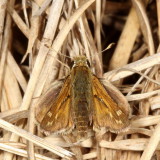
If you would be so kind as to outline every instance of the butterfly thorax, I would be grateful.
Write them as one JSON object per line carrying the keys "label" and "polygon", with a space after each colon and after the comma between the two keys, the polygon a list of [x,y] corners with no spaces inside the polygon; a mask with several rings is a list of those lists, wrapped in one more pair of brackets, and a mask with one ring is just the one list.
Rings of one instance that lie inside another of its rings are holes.
{"label": "butterfly thorax", "polygon": [[83,65],[83,61],[82,60],[81,65],[76,64],[73,68],[71,72],[71,79],[72,83],[71,90],[71,104],[73,112],[73,119],[75,127],[77,131],[77,139],[81,139],[86,137],[87,135],[88,128],[90,123],[90,112],[92,95],[91,82],[91,72],[86,64]]}

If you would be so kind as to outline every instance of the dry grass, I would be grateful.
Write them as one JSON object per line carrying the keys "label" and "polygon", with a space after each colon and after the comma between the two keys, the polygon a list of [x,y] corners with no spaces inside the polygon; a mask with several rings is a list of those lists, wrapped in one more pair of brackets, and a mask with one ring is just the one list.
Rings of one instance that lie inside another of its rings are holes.
{"label": "dry grass", "polygon": [[[0,159],[14,160],[37,159],[47,160],[56,159],[90,159],[123,160],[160,160],[160,147],[159,143],[160,137],[160,103],[159,96],[160,92],[159,81],[160,45],[160,0],[142,3],[140,0],[135,0],[123,2],[101,1],[90,0],[84,1],[72,0],[68,1],[60,0],[40,0],[30,1],[24,0],[15,2],[15,0],[0,0],[0,101],[1,106],[0,121],[1,133],[0,150]],[[92,71],[99,77],[110,80],[125,94],[131,108],[131,125],[128,131],[118,134],[114,134],[104,130],[103,133],[96,133],[96,136],[92,136],[78,145],[73,145],[72,141],[72,137],[58,135],[44,136],[37,127],[34,116],[35,105],[37,100],[49,86],[52,81],[62,78],[68,74],[68,66],[71,60],[64,56],[65,55],[72,58],[80,54],[85,54],[90,62]],[[115,42],[114,46],[102,52],[111,42]]]}

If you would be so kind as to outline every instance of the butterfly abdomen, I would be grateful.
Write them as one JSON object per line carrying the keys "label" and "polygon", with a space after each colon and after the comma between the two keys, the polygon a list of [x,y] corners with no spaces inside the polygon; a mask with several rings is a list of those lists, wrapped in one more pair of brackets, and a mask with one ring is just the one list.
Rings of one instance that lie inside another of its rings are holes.
{"label": "butterfly abdomen", "polygon": [[72,75],[74,75],[72,81],[71,98],[72,108],[71,106],[73,113],[73,119],[74,125],[76,129],[77,133],[77,139],[82,139],[87,137],[88,128],[90,123],[89,117],[90,117],[91,99],[92,94],[90,93],[92,92],[91,85],[91,73],[88,67],[81,65],[83,66],[78,67],[74,67],[72,71]]}
{"label": "butterfly abdomen", "polygon": [[87,106],[87,102],[85,101],[79,101],[77,104],[77,106],[74,112],[73,120],[74,120],[76,131],[77,129],[77,139],[81,139],[87,137],[87,133],[89,122],[89,116],[88,116],[89,114],[87,108],[88,108]]}

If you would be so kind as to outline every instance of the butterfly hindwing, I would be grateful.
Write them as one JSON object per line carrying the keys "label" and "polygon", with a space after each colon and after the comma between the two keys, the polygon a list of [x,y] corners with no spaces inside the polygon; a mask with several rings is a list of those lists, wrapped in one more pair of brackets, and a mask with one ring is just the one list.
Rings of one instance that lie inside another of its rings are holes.
{"label": "butterfly hindwing", "polygon": [[93,127],[98,129],[101,127],[105,127],[109,129],[110,131],[117,132],[127,127],[129,122],[128,121],[128,114],[122,107],[117,104],[107,92],[103,85],[102,84],[96,76],[93,76],[93,99],[94,103],[93,120]]}

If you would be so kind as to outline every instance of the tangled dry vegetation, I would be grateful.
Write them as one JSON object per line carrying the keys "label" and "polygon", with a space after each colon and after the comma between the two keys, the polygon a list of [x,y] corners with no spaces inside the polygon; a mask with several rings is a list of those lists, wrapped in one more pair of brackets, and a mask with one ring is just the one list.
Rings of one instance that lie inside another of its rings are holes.
{"label": "tangled dry vegetation", "polygon": [[[0,125],[1,129],[0,154],[0,159],[14,160],[27,159],[40,159],[44,160],[59,159],[90,159],[123,160],[156,160],[160,159],[160,117],[159,113],[160,103],[159,75],[160,51],[160,0],[132,0],[119,1],[71,0],[36,0],[32,1],[26,0],[19,1],[11,0],[0,0],[0,96],[1,102]],[[72,145],[71,138],[67,135],[55,135],[45,136],[37,127],[34,117],[34,109],[36,101],[53,80],[59,79],[68,74],[68,68],[65,66],[70,66],[70,61],[69,57],[77,56],[82,53],[86,55],[90,62],[92,71],[98,76],[109,80],[118,87],[121,92],[125,95],[130,104],[131,110],[130,118],[131,122],[130,128],[126,131],[118,134],[111,133],[106,131],[98,133],[78,145]]]}

